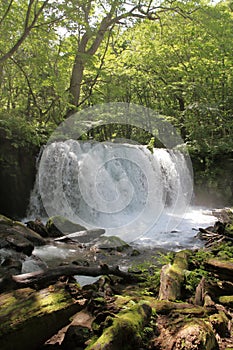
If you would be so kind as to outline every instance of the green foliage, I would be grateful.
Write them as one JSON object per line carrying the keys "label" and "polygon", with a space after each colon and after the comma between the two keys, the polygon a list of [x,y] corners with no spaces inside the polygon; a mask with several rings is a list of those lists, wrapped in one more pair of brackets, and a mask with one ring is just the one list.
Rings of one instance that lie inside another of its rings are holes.
{"label": "green foliage", "polygon": [[212,250],[212,251],[215,256],[220,258],[229,260],[229,259],[233,260],[233,252],[232,243],[228,242],[230,243],[223,243],[214,247]]}
{"label": "green foliage", "polygon": [[185,287],[186,291],[193,293],[195,292],[197,286],[203,277],[208,277],[208,272],[201,268],[197,268],[191,271],[186,271],[185,274]]}
{"label": "green foliage", "polygon": [[152,256],[151,261],[150,261],[135,265],[128,271],[139,271],[142,273],[144,281],[141,285],[141,286],[143,290],[143,295],[145,295],[152,296],[157,294],[159,290],[160,282],[160,269],[152,262],[153,258]]}
{"label": "green foliage", "polygon": [[160,265],[165,265],[173,262],[175,255],[175,253],[173,252],[169,252],[165,253],[159,252],[159,258],[158,256],[157,260]]}
{"label": "green foliage", "polygon": [[[212,171],[213,160],[218,154],[231,152],[233,147],[232,132],[233,95],[232,54],[233,31],[231,5],[227,2],[221,2],[215,5],[210,2],[177,2],[178,10],[160,11],[159,21],[122,19],[106,30],[104,39],[99,38],[99,47],[90,54],[97,37],[99,25],[113,3],[116,7],[112,13],[124,14],[128,7],[124,1],[115,2],[107,1],[103,7],[98,0],[75,3],[63,1],[49,2],[40,14],[35,25],[16,50],[9,58],[0,64],[0,106],[1,131],[16,147],[26,142],[38,145],[47,141],[47,135],[62,121],[68,110],[72,107],[70,94],[71,76],[77,54],[85,67],[80,84],[80,104],[79,109],[105,102],[119,101],[138,104],[151,108],[165,116],[180,131],[192,154],[196,156],[201,154],[205,159],[206,174]],[[9,51],[21,36],[26,24],[30,24],[40,7],[36,2],[30,10],[27,3],[21,0],[10,4],[9,11],[7,2],[0,3],[0,56]],[[116,124],[102,129],[96,128],[91,135],[83,135],[85,139],[94,138],[101,141],[106,139],[105,130],[108,138],[127,138],[145,144],[152,150],[153,142],[157,147],[157,140],[153,140],[153,136],[135,128]],[[87,43],[84,52],[80,44],[84,32]],[[126,26],[122,29],[122,20]]]}
{"label": "green foliage", "polygon": [[40,143],[38,134],[36,132],[34,127],[24,118],[17,116],[4,115],[4,116],[0,115],[0,131],[2,135],[5,139],[10,141],[11,145],[15,148],[24,147],[30,145],[34,145],[38,146]]}

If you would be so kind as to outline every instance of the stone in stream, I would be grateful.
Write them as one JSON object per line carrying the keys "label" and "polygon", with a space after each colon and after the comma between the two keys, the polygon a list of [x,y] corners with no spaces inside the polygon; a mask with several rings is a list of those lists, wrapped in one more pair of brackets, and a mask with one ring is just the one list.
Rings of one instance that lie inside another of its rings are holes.
{"label": "stone in stream", "polygon": [[61,237],[68,234],[86,230],[87,229],[83,226],[79,224],[73,222],[64,217],[60,216],[54,216],[50,218],[49,219],[46,224],[46,228],[48,232],[49,237]]}
{"label": "stone in stream", "polygon": [[94,246],[99,249],[108,250],[115,250],[121,252],[126,249],[130,247],[127,243],[118,237],[116,236],[102,236],[95,242]]}
{"label": "stone in stream", "polygon": [[35,246],[40,246],[45,244],[44,239],[39,235],[25,226],[25,225],[19,222],[10,219],[0,214],[0,276],[4,278],[9,275],[21,273],[23,264],[31,255],[33,251]]}
{"label": "stone in stream", "polygon": [[23,223],[16,221],[14,221],[1,215],[0,216],[0,237],[4,240],[7,235],[13,237],[15,237],[15,240],[22,238],[26,239],[34,245],[39,246],[44,245],[45,243],[44,239],[38,234],[35,232],[26,227]]}
{"label": "stone in stream", "polygon": [[42,223],[40,219],[36,219],[35,221],[29,220],[31,221],[26,222],[27,227],[37,233],[44,238],[48,238],[49,235],[47,229],[43,223]]}

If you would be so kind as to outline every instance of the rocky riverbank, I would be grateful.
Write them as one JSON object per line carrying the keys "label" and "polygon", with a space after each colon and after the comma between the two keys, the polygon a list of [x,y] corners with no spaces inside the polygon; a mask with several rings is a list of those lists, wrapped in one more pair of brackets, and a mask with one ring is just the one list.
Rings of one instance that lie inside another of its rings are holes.
{"label": "rocky riverbank", "polygon": [[[137,265],[124,272],[116,266],[112,266],[104,260],[104,256],[128,254],[135,256],[143,254],[116,238],[107,241],[101,230],[89,231],[82,227],[76,228],[71,225],[62,232],[50,233],[54,218],[46,227],[37,222],[27,224],[34,230],[4,217],[0,219],[1,251],[0,340],[2,350],[13,349],[86,349],[93,350],[102,349],[117,350],[121,349],[200,350],[233,349],[232,327],[233,307],[233,259],[232,236],[233,215],[231,209],[216,213],[218,222],[212,228],[204,228],[200,234],[206,243],[206,247],[195,251],[185,250],[176,253],[168,252],[154,262],[153,258],[143,262],[138,260]],[[34,247],[55,239],[59,242],[66,241],[81,250],[85,248],[93,254],[84,260],[49,268],[38,262],[39,268],[26,274],[21,273],[24,261],[31,257]],[[73,276],[81,275],[100,276],[95,283],[81,287]],[[43,237],[37,232],[43,228]]]}

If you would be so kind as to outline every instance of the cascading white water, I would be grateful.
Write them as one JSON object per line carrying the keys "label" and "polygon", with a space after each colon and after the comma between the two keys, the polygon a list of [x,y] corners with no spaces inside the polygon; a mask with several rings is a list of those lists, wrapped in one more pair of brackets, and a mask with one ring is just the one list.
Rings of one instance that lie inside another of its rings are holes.
{"label": "cascading white water", "polygon": [[33,217],[44,216],[46,211],[47,216],[62,215],[89,228],[96,227],[106,228],[106,234],[118,236],[128,242],[150,240],[158,243],[163,234],[169,233],[176,228],[183,217],[191,199],[192,193],[192,176],[184,155],[177,150],[159,149],[154,149],[153,155],[145,146],[137,145],[113,143],[81,142],[73,140],[50,143],[45,149],[42,155],[37,178],[35,186],[31,196],[29,215]]}

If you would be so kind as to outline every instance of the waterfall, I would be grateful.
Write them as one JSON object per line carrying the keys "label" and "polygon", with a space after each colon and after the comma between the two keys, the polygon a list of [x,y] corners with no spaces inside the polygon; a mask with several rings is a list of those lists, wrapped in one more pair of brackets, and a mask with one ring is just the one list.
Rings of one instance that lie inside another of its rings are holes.
{"label": "waterfall", "polygon": [[29,213],[30,217],[39,217],[61,215],[88,228],[99,227],[104,228],[107,234],[116,235],[128,242],[134,241],[143,238],[157,239],[158,233],[172,231],[176,228],[183,216],[190,202],[192,195],[192,173],[184,154],[178,150],[164,149],[154,149],[152,154],[146,146],[105,142],[101,143],[95,142],[82,142],[69,139],[65,141],[57,141],[47,145],[42,154],[34,188],[31,195]]}

